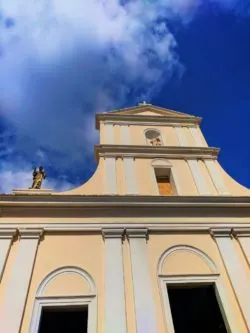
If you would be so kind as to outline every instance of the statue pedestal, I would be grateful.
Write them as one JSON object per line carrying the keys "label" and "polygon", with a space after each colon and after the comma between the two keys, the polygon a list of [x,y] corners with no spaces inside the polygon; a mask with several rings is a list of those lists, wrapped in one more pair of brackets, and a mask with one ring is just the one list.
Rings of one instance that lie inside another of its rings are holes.
{"label": "statue pedestal", "polygon": [[13,189],[13,194],[18,195],[48,195],[52,194],[53,190],[51,189]]}

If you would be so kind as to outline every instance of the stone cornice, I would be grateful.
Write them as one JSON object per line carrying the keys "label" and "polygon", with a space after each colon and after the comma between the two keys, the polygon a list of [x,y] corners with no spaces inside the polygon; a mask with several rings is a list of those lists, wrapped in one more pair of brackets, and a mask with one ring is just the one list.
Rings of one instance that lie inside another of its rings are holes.
{"label": "stone cornice", "polygon": [[136,115],[134,114],[130,115],[118,114],[107,113],[103,114],[96,114],[96,129],[100,129],[100,121],[126,122],[134,122],[142,124],[151,123],[159,123],[157,124],[166,123],[170,125],[173,124],[180,124],[184,125],[193,124],[200,124],[202,119],[203,118],[192,116],[162,116],[140,115]]}
{"label": "stone cornice", "polygon": [[55,207],[103,207],[169,207],[233,207],[250,207],[250,196],[152,196],[130,195],[80,195],[58,194],[54,193],[47,196],[29,195],[6,194],[0,195],[0,208],[9,207],[48,207],[46,208]]}
{"label": "stone cornice", "polygon": [[145,197],[141,196],[87,196],[53,195],[46,197],[26,196],[9,195],[5,197],[0,197],[0,205],[2,212],[0,223],[4,218],[13,217],[17,218],[26,217],[37,217],[41,218],[46,217],[80,218],[94,218],[117,217],[130,218],[145,217],[149,218],[156,217],[218,217],[243,218],[250,217],[250,197],[220,197],[216,196],[210,197],[172,197],[150,196]]}
{"label": "stone cornice", "polygon": [[185,159],[197,159],[195,158],[217,159],[220,149],[212,147],[187,147],[165,146],[158,146],[156,147],[144,145],[95,145],[95,156],[97,160],[101,157],[123,157],[130,156],[140,158],[162,158]]}

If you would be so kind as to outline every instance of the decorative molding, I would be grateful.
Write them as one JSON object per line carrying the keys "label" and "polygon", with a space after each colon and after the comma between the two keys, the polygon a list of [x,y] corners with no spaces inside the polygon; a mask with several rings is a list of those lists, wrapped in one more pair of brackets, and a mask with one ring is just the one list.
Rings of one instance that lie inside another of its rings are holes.
{"label": "decorative molding", "polygon": [[250,237],[250,225],[249,227],[241,228],[237,228],[237,227],[232,229],[232,233],[235,238],[246,237]]}
{"label": "decorative molding", "polygon": [[160,159],[153,159],[151,163],[151,165],[155,168],[172,168],[172,164],[167,160],[162,158]]}
{"label": "decorative molding", "polygon": [[144,127],[145,126],[164,127],[177,127],[181,125],[182,126],[186,127],[191,128],[196,126],[196,124],[187,122],[177,122],[173,120],[173,122],[166,122],[148,121],[141,123],[143,122],[137,121],[119,121],[107,120],[102,123],[104,124],[109,124],[121,126],[140,126]]}
{"label": "decorative molding", "polygon": [[148,238],[148,229],[146,228],[127,228],[126,230],[126,234],[129,239],[136,238],[146,238],[144,239]]}
{"label": "decorative molding", "polygon": [[164,116],[142,115],[134,115],[136,114],[128,115],[123,115],[108,113],[104,113],[106,114],[96,114],[96,129],[100,129],[100,122],[111,122],[119,124],[124,123],[129,123],[133,124],[138,123],[143,125],[149,123],[159,124],[163,122],[163,123],[170,124],[184,124],[182,125],[190,124],[194,125],[196,124],[200,124],[201,120],[201,118],[192,116]]}
{"label": "decorative molding", "polygon": [[[163,223],[155,222],[155,218],[151,218],[151,222],[147,222],[135,223],[134,217],[132,220],[126,222],[114,223],[113,222],[109,223],[104,222],[96,223],[93,222],[89,223],[40,223],[34,225],[43,229],[45,234],[66,233],[70,232],[76,234],[80,232],[89,233],[102,233],[103,231],[108,229],[113,230],[118,230],[117,232],[124,230],[124,233],[129,236],[133,237],[133,234],[142,234],[142,238],[147,237],[148,233],[161,233],[168,234],[173,232],[178,233],[188,232],[192,233],[211,234],[214,238],[213,231],[216,230],[227,229],[230,237],[230,230],[245,230],[246,228],[250,228],[250,222],[246,223],[230,222],[231,223],[211,222],[204,222],[202,219],[194,223],[192,222],[176,222],[172,223],[166,222]],[[0,232],[9,227],[8,223],[0,226]],[[21,225],[25,227],[30,225],[21,223],[14,225],[17,227]]]}
{"label": "decorative molding", "polygon": [[213,228],[210,230],[210,234],[215,238],[219,238],[221,237],[226,238],[224,237],[232,238],[232,228],[228,227],[225,227],[221,228]]}
{"label": "decorative molding", "polygon": [[47,275],[46,276],[42,281],[39,286],[37,290],[37,297],[42,297],[43,295],[44,290],[48,284],[54,280],[57,276],[66,274],[70,273],[74,273],[81,276],[82,278],[88,282],[90,289],[90,295],[95,295],[96,293],[96,286],[94,281],[92,277],[86,271],[81,268],[73,266],[64,266],[66,267],[61,267],[54,270]]}
{"label": "decorative molding", "polygon": [[213,274],[218,274],[218,269],[216,265],[213,261],[206,253],[199,249],[192,246],[186,245],[175,245],[166,250],[160,257],[158,264],[157,269],[158,274],[161,275],[162,273],[163,266],[166,259],[175,252],[180,251],[184,251],[192,253],[200,257],[208,266]]}
{"label": "decorative molding", "polygon": [[103,228],[102,230],[102,234],[104,239],[114,238],[123,239],[125,231],[125,229],[123,228]]}
{"label": "decorative molding", "polygon": [[40,239],[42,237],[44,230],[39,228],[38,229],[32,228],[20,228],[19,227],[18,232],[20,239]]}
{"label": "decorative molding", "polygon": [[225,287],[219,274],[213,274],[209,275],[193,275],[163,276],[159,276],[159,287],[161,295],[161,298],[164,310],[165,318],[165,323],[166,327],[169,333],[174,333],[175,331],[171,312],[170,303],[167,290],[167,284],[174,284],[187,285],[188,283],[197,284],[215,284],[215,289],[216,297],[223,317],[226,328],[228,333],[232,333],[239,332],[239,329],[236,320],[235,321],[236,315],[231,306],[231,302],[229,296]]}
{"label": "decorative molding", "polygon": [[113,156],[114,157],[123,157],[128,156],[142,158],[166,158],[181,159],[196,158],[217,159],[220,149],[211,147],[189,147],[167,146],[160,146],[138,145],[95,145],[95,156],[97,160],[101,157]]}
{"label": "decorative molding", "polygon": [[1,228],[0,226],[0,241],[4,239],[10,239],[12,240],[17,234],[17,228]]}

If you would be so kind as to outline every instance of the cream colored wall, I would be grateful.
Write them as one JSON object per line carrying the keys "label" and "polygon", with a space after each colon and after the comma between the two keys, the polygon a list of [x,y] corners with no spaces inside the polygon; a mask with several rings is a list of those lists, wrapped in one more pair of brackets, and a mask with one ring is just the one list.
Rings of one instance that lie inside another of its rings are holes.
{"label": "cream colored wall", "polygon": [[[148,244],[148,252],[150,263],[152,283],[153,281],[154,294],[157,311],[158,331],[168,333],[164,320],[163,306],[160,294],[158,279],[156,272],[160,256],[170,247],[178,245],[187,245],[195,247],[206,253],[214,262],[218,268],[222,278],[225,288],[226,289],[235,315],[235,319],[239,328],[240,328],[239,332],[244,333],[248,332],[240,310],[229,280],[223,263],[216,245],[211,236],[207,235],[170,234],[168,235],[151,235]],[[176,273],[182,269],[178,267],[184,265],[183,270],[186,266],[187,273],[191,273],[191,266],[197,272],[198,267],[202,270],[201,273],[204,273],[204,267],[194,262],[190,262],[190,267],[184,263],[178,261],[178,262],[172,263],[170,268],[172,273],[176,267]]]}
{"label": "cream colored wall", "polygon": [[135,164],[137,181],[138,193],[140,195],[157,195],[156,189],[156,185],[154,175],[154,171],[151,165],[151,160],[149,159],[135,159]]}
{"label": "cream colored wall", "polygon": [[[20,333],[25,333],[29,332],[29,326],[32,314],[35,296],[39,285],[48,274],[58,268],[66,266],[75,266],[83,269],[91,275],[95,282],[98,292],[98,333],[103,332],[104,294],[103,284],[104,268],[104,260],[103,256],[104,250],[104,243],[101,235],[62,235],[47,235],[39,246],[29,291],[22,325]],[[74,288],[74,292],[78,292],[78,294],[82,294],[83,286],[79,279],[74,279],[75,284]],[[72,292],[72,287],[64,285],[65,292]],[[60,284],[55,287],[55,293],[60,292],[61,285]],[[52,293],[51,288],[48,292]]]}
{"label": "cream colored wall", "polygon": [[[164,145],[169,146],[181,146],[174,126],[149,126],[143,125],[129,125],[130,141],[131,145],[146,145],[145,129],[158,129],[161,133]],[[150,159],[142,159],[136,158],[135,164],[138,192],[139,195],[158,195]],[[105,193],[104,185],[105,175],[104,159],[100,158],[95,174],[84,184],[77,188],[67,191],[54,194],[87,195],[101,195]],[[187,162],[183,159],[176,159],[171,161],[176,176],[180,187],[180,195],[198,195],[196,185]],[[227,188],[229,193],[236,196],[246,195],[250,195],[250,190],[243,187],[230,177],[216,161],[217,166]],[[125,180],[124,163],[122,158],[116,158],[116,173],[117,191],[117,195],[126,195],[126,187]],[[211,195],[218,195],[218,194],[210,175],[203,161],[198,161],[201,174],[206,182]],[[121,144],[121,127],[118,123],[114,123],[113,127],[109,127],[113,132],[114,144]],[[196,146],[195,141],[188,127],[181,127],[187,142],[187,146]],[[100,123],[100,137],[101,143],[106,143],[107,141],[103,122]],[[202,141],[206,144],[204,137],[199,127],[197,129]]]}
{"label": "cream colored wall", "polygon": [[94,195],[92,194],[100,195],[104,193],[104,176],[105,178],[104,171],[104,159],[100,157],[99,163],[95,172],[93,175],[87,182],[82,185],[78,187],[68,191],[55,193],[55,194],[70,195],[82,195],[80,194],[89,195]]}
{"label": "cream colored wall", "polygon": [[[145,136],[145,130],[150,129],[156,129],[160,131],[163,139],[164,145],[169,146],[180,146],[180,144],[175,130],[173,126],[169,125],[170,126],[154,126],[136,125],[130,126],[131,144],[134,145],[147,145],[147,142]],[[188,138],[189,142],[190,140],[190,144],[194,146],[194,144],[192,140],[192,138],[189,133]],[[119,140],[116,144],[120,144]],[[187,133],[189,132],[187,129]]]}
{"label": "cream colored wall", "polygon": [[179,159],[174,160],[170,160],[171,164],[172,164],[179,182],[181,190],[181,195],[193,196],[198,195],[198,192],[192,175],[189,167],[186,161],[181,159]]}
{"label": "cream colored wall", "polygon": [[[104,243],[101,234],[97,235],[84,235],[62,234],[54,235],[45,235],[44,239],[40,242],[35,263],[26,304],[24,315],[20,333],[28,333],[32,314],[35,296],[39,285],[47,275],[56,269],[67,266],[75,266],[81,268],[89,273],[95,281],[98,292],[98,333],[104,333],[104,310],[105,306],[104,301]],[[183,232],[176,234],[150,234],[147,244],[147,252],[149,260],[151,277],[157,316],[158,332],[164,333],[168,333],[164,319],[164,311],[161,296],[161,291],[158,284],[157,267],[161,255],[168,249],[174,246],[181,245],[186,245],[194,247],[202,251],[211,258],[217,267],[228,295],[234,313],[234,317],[241,333],[248,333],[246,327],[222,260],[215,242],[209,234],[190,234]],[[167,275],[180,274],[210,274],[211,270],[206,265],[199,257],[194,254],[183,251],[173,253],[167,258],[163,265],[163,273]],[[129,250],[129,243],[126,239],[123,244],[123,256],[126,309],[127,326],[129,333],[136,333],[133,286],[130,251]],[[88,285],[80,278],[70,273],[58,277],[45,288],[44,296],[71,295],[81,295],[89,292]],[[13,243],[4,274],[3,279],[0,285],[0,301],[3,297],[14,260],[18,250],[19,240]],[[241,249],[237,241],[233,240],[235,244],[235,248],[250,280],[250,271]]]}

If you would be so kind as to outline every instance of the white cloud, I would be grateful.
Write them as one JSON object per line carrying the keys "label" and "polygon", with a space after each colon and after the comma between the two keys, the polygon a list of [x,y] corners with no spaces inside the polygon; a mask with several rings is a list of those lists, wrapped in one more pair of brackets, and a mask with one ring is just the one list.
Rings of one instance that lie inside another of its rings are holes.
{"label": "white cloud", "polygon": [[[22,162],[17,165],[13,163],[5,162],[1,163],[0,172],[0,193],[11,193],[13,189],[26,189],[30,187],[32,183],[32,166]],[[55,191],[64,191],[74,187],[73,184],[64,179],[55,179],[50,177],[49,179],[45,179],[43,186],[46,188],[52,189]]]}
{"label": "white cloud", "polygon": [[[42,159],[47,165],[60,167],[63,174],[69,167],[81,169],[93,153],[93,143],[97,141],[98,136],[94,129],[94,113],[121,106],[127,101],[127,96],[135,103],[140,96],[146,96],[150,100],[152,93],[173,70],[180,67],[175,51],[176,43],[174,37],[169,31],[167,25],[168,17],[177,16],[185,23],[191,19],[202,0],[126,0],[122,6],[119,0],[26,0],[24,5],[23,0],[2,0],[0,6],[0,114],[11,127],[16,139],[11,142],[12,151],[24,155],[28,165]],[[12,176],[10,169],[1,173],[2,190],[9,189],[14,183],[10,181]],[[25,179],[25,174],[19,175],[17,170],[15,177]],[[5,147],[0,147],[5,152],[8,144],[4,143]]]}

